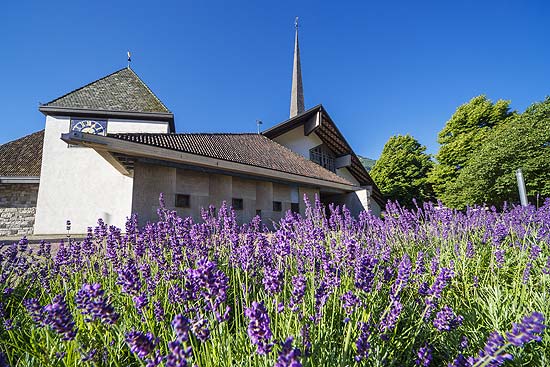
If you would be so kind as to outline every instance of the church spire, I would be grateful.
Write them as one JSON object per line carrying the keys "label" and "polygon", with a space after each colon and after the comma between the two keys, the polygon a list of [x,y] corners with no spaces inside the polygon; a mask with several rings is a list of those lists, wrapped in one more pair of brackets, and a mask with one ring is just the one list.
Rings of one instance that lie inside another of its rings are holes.
{"label": "church spire", "polygon": [[291,93],[290,114],[290,118],[300,114],[305,111],[304,104],[304,99],[301,69],[299,46],[298,37],[298,17],[296,17],[295,24],[296,31],[295,36],[294,63],[293,61],[292,88]]}

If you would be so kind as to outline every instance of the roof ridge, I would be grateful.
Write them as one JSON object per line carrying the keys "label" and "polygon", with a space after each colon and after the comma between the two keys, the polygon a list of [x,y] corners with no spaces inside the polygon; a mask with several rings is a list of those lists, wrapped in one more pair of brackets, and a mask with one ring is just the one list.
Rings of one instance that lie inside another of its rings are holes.
{"label": "roof ridge", "polygon": [[0,144],[0,149],[12,143],[15,143],[22,140],[30,137],[37,134],[44,133],[45,129],[40,129],[42,130],[36,131],[34,132],[21,137],[4,143],[2,144]]}
{"label": "roof ridge", "polygon": [[158,97],[148,86],[141,78],[132,68],[128,67],[126,68],[131,71],[137,78],[141,83],[153,96],[167,111],[171,113],[172,112]]}
{"label": "roof ridge", "polygon": [[126,67],[125,67],[105,76],[95,80],[87,84],[73,90],[42,105],[48,105],[57,101],[73,93],[83,89],[93,84],[112,76],[128,68]]}

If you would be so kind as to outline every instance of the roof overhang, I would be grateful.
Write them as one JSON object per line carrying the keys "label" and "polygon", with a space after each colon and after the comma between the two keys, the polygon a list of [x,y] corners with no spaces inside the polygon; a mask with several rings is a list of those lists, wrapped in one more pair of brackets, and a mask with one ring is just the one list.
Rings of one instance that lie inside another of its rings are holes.
{"label": "roof overhang", "polygon": [[162,161],[179,163],[187,165],[242,174],[267,179],[301,184],[323,188],[337,189],[347,192],[360,190],[361,187],[334,182],[280,171],[267,168],[250,165],[203,156],[149,145],[122,140],[107,136],[103,136],[78,132],[62,134],[61,139],[70,144],[86,146],[94,149],[120,172],[126,175],[131,175],[128,169],[117,159],[117,155],[123,154],[129,156],[140,157]]}
{"label": "roof overhang", "polygon": [[41,181],[39,176],[0,176],[0,184],[37,184]]}
{"label": "roof overhang", "polygon": [[267,138],[274,139],[287,132],[295,129],[303,125],[304,131],[304,135],[308,135],[314,132],[324,144],[326,144],[336,155],[338,168],[347,168],[350,173],[357,179],[361,186],[372,186],[372,197],[377,203],[383,207],[385,205],[385,201],[380,191],[362,164],[357,156],[323,106],[320,104],[298,115],[293,117],[262,132]]}
{"label": "roof overhang", "polygon": [[85,117],[112,118],[129,119],[152,121],[164,121],[169,122],[170,132],[175,132],[174,116],[173,113],[157,112],[142,112],[128,111],[106,110],[98,110],[88,109],[72,108],[53,106],[41,105],[38,110],[45,115],[58,116]]}

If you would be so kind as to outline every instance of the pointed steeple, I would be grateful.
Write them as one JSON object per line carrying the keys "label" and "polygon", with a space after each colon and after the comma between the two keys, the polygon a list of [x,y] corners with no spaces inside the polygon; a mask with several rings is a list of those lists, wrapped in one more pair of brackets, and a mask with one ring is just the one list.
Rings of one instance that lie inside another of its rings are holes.
{"label": "pointed steeple", "polygon": [[304,112],[304,99],[302,79],[300,57],[299,45],[298,36],[298,17],[296,17],[295,24],[296,31],[295,36],[294,63],[293,61],[292,88],[291,93],[290,114],[290,118],[291,118]]}

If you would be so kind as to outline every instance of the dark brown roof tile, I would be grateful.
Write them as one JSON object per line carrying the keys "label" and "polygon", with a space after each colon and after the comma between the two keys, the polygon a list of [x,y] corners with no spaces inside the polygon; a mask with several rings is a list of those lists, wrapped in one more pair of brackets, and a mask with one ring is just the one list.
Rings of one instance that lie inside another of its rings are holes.
{"label": "dark brown roof tile", "polygon": [[40,176],[44,135],[44,130],[42,130],[13,141],[0,145],[0,176],[7,176],[12,177],[16,176],[23,177],[33,177]]}
{"label": "dark brown roof tile", "polygon": [[349,185],[354,185],[347,180],[275,142],[259,134],[235,134],[223,133],[211,134],[207,133],[187,134],[156,134],[130,133],[128,134],[110,134],[109,136],[122,140],[159,147],[238,163],[265,168],[287,173]]}

